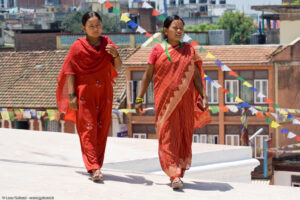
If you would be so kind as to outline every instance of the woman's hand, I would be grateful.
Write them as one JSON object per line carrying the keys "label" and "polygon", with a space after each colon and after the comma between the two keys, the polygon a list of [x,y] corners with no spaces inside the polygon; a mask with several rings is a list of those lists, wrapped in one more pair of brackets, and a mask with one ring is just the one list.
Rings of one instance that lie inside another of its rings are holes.
{"label": "woman's hand", "polygon": [[135,105],[136,113],[140,115],[142,114],[143,110],[143,103],[142,102],[140,103],[136,103]]}
{"label": "woman's hand", "polygon": [[70,108],[76,111],[77,109],[78,111],[78,101],[76,96],[72,96],[74,97],[70,97],[69,100],[69,104]]}
{"label": "woman's hand", "polygon": [[203,100],[203,104],[204,110],[205,112],[209,107],[207,97],[208,96],[204,96]]}
{"label": "woman's hand", "polygon": [[112,55],[113,58],[118,57],[118,52],[115,46],[111,44],[109,44],[105,47],[107,48],[105,49],[107,52],[108,53],[111,55]]}

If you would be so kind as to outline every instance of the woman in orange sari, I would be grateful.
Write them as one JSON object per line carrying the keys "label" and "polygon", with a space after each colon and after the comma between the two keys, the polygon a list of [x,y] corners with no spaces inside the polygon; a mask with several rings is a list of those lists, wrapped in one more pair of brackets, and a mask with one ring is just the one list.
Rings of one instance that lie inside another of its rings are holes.
{"label": "woman in orange sari", "polygon": [[156,131],[159,141],[159,158],[162,169],[170,178],[173,189],[180,189],[183,185],[182,178],[185,171],[191,166],[192,152],[191,148],[194,128],[196,127],[200,128],[210,122],[209,110],[207,108],[204,84],[204,73],[202,67],[202,63],[201,59],[191,45],[187,43],[181,43],[180,41],[184,33],[184,23],[182,19],[176,16],[169,16],[164,22],[163,34],[166,40],[161,44],[156,45],[152,50],[151,54],[148,61],[149,65],[144,75],[141,83],[141,87],[136,100],[136,110],[138,114],[142,114],[142,99],[153,76],[155,73],[154,84],[154,97],[156,116]]}
{"label": "woman in orange sari", "polygon": [[111,118],[113,95],[113,86],[112,88],[113,79],[117,77],[116,71],[122,64],[115,44],[106,36],[99,36],[102,32],[102,20],[99,14],[95,12],[87,12],[82,19],[83,30],[87,33],[85,38],[80,38],[72,45],[57,79],[58,83],[57,92],[57,105],[60,112],[65,114],[64,120],[73,121],[76,125],[77,130],[80,140],[82,155],[85,166],[88,172],[92,174],[93,181],[100,181],[103,177],[101,170],[103,163],[106,144]]}

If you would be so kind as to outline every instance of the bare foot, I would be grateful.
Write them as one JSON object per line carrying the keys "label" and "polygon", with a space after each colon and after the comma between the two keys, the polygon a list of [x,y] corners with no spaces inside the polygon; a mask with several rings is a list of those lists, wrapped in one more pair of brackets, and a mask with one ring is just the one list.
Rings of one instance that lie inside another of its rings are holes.
{"label": "bare foot", "polygon": [[95,169],[93,170],[92,171],[92,179],[94,182],[98,182],[102,180],[103,179],[103,175],[100,169]]}
{"label": "bare foot", "polygon": [[177,177],[173,179],[172,182],[172,188],[175,189],[179,189],[183,187],[183,183],[181,179],[178,177]]}

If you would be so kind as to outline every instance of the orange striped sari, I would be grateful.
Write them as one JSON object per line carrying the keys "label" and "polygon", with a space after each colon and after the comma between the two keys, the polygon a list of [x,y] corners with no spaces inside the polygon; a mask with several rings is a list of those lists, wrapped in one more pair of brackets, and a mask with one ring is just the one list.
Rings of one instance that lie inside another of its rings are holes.
{"label": "orange striped sari", "polygon": [[164,172],[170,177],[177,175],[183,176],[185,171],[191,166],[192,152],[191,148],[194,128],[201,128],[211,121],[211,119],[208,110],[203,112],[197,107],[196,102],[200,96],[196,90],[194,83],[195,66],[199,67],[198,68],[204,84],[204,73],[202,67],[202,61],[199,55],[195,51],[193,47],[187,43],[183,43],[182,47],[177,46],[167,48],[173,61],[169,61],[164,50],[157,59],[155,63],[154,97],[156,114],[156,130],[159,140],[159,157],[161,166]]}

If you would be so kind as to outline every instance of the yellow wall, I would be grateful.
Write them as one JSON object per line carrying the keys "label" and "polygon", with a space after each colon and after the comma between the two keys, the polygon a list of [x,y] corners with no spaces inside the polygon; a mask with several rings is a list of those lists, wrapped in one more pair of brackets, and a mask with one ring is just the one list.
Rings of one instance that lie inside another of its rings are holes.
{"label": "yellow wall", "polygon": [[300,20],[296,20],[292,21],[280,21],[280,43],[285,45],[289,44],[299,37],[300,35]]}

